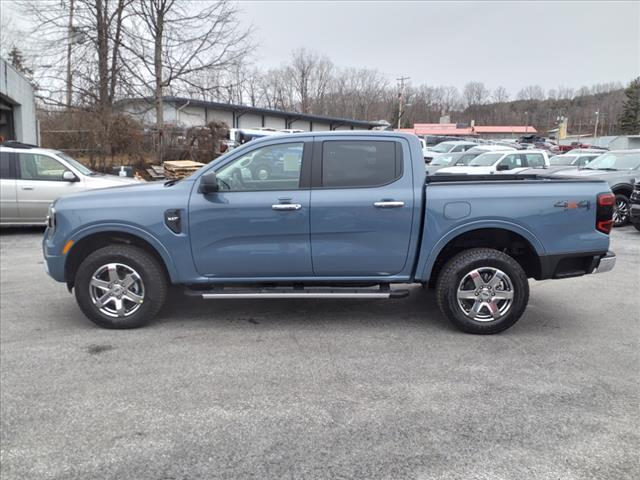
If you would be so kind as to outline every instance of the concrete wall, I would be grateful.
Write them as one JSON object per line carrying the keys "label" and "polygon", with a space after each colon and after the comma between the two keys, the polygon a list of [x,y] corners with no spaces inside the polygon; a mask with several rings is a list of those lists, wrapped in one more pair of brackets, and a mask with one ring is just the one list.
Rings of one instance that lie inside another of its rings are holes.
{"label": "concrete wall", "polygon": [[23,76],[10,64],[5,59],[0,59],[0,93],[4,102],[10,104],[13,112],[13,118],[16,141],[34,144],[39,144],[39,134],[36,116],[35,100],[32,86],[27,79]]}

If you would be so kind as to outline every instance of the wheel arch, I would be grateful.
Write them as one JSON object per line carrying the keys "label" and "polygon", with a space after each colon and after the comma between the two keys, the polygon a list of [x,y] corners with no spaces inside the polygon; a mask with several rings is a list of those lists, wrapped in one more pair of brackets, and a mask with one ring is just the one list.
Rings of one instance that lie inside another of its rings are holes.
{"label": "wheel arch", "polygon": [[130,228],[112,226],[108,228],[98,230],[92,229],[85,230],[73,238],[74,243],[68,253],[65,263],[65,281],[69,290],[73,288],[75,281],[75,276],[78,268],[84,258],[94,251],[105,246],[119,243],[137,246],[149,253],[159,262],[165,273],[168,281],[175,283],[177,279],[177,271],[169,253],[159,241],[145,232]]}
{"label": "wheel arch", "polygon": [[625,195],[628,199],[629,199],[633,191],[633,185],[624,183],[620,183],[611,187],[612,193],[614,193],[614,195],[621,194]]}
{"label": "wheel arch", "polygon": [[417,278],[429,281],[429,286],[433,286],[441,269],[447,261],[461,251],[473,248],[490,248],[504,252],[510,255],[522,266],[528,277],[539,279],[542,275],[542,266],[540,256],[544,255],[545,251],[541,243],[532,233],[521,227],[515,225],[489,224],[483,224],[454,230],[443,237],[435,246],[422,268],[418,270]]}

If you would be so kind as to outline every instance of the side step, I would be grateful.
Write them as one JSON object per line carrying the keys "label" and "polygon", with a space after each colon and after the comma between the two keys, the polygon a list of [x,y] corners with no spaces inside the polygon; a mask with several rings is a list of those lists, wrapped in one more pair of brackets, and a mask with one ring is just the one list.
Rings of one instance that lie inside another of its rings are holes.
{"label": "side step", "polygon": [[329,287],[294,287],[252,288],[216,288],[204,290],[190,289],[185,290],[186,295],[200,297],[204,299],[249,299],[272,298],[280,299],[285,298],[329,298],[336,299],[371,298],[375,299],[388,298],[403,298],[409,295],[409,291],[405,289],[392,290],[386,285],[379,288],[351,288]]}

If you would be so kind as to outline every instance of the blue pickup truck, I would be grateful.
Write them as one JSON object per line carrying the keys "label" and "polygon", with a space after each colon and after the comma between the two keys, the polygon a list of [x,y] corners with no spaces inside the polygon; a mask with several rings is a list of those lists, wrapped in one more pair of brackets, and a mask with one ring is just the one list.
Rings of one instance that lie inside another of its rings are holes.
{"label": "blue pickup truck", "polygon": [[528,279],[558,279],[611,270],[616,257],[608,248],[615,199],[605,181],[539,178],[534,175],[455,175],[426,177],[420,142],[414,135],[389,132],[319,132],[267,137],[246,144],[222,156],[184,180],[99,190],[61,198],[51,205],[43,245],[47,271],[56,281],[65,282],[87,317],[105,328],[134,328],[148,323],[161,310],[169,285],[182,285],[186,293],[206,299],[301,298],[396,298],[408,295],[407,284],[419,284],[434,289],[440,310],[462,331],[480,334],[496,333],[513,325],[525,310],[529,295]]}

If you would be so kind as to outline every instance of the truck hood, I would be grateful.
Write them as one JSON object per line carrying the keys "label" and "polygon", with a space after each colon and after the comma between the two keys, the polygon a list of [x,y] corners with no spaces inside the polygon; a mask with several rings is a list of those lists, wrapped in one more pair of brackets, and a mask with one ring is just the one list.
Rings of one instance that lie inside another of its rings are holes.
{"label": "truck hood", "polygon": [[437,171],[437,174],[475,174],[482,175],[491,174],[495,173],[495,166],[478,166],[474,167],[466,166],[455,166],[453,167],[448,167],[442,168]]}
{"label": "truck hood", "polygon": [[102,188],[96,186],[85,191],[61,197],[56,203],[56,207],[76,208],[98,203],[105,206],[121,205],[120,206],[128,205],[129,208],[135,208],[138,202],[146,202],[142,197],[152,198],[163,191],[174,187],[165,187],[164,182],[135,182],[122,183],[118,186],[112,186],[110,187],[106,185]]}
{"label": "truck hood", "polygon": [[634,174],[640,176],[640,171],[630,171],[618,170],[614,171],[585,169],[572,168],[569,169],[553,172],[553,175],[571,177],[596,177],[604,180],[628,176],[633,178]]}
{"label": "truck hood", "polygon": [[114,175],[104,174],[98,174],[85,177],[86,187],[88,189],[109,188],[109,187],[129,185],[135,185],[143,183],[139,180],[128,177],[122,177]]}

